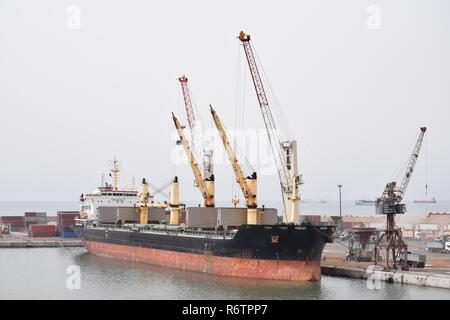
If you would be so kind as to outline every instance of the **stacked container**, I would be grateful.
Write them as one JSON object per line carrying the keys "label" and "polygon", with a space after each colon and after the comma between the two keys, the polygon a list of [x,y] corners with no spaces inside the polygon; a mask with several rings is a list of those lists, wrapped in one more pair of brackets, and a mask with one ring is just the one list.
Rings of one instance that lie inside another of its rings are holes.
{"label": "stacked container", "polygon": [[47,224],[47,213],[45,212],[26,212],[24,213],[24,217],[25,227],[27,231],[31,225],[42,224],[40,225]]}
{"label": "stacked container", "polygon": [[24,224],[24,217],[22,216],[3,216],[2,215],[1,220],[2,223],[10,226],[10,231],[15,232],[23,232],[24,230],[25,225]]}
{"label": "stacked container", "polygon": [[319,215],[301,215],[300,217],[302,221],[312,223],[320,223],[321,221],[321,216]]}
{"label": "stacked container", "polygon": [[40,224],[32,224],[34,225],[30,225],[28,231],[28,235],[31,237],[55,237],[56,235],[56,226],[54,225]]}
{"label": "stacked container", "polygon": [[57,228],[58,234],[60,237],[69,238],[76,238],[77,236],[71,227],[75,224],[75,218],[80,215],[78,211],[58,211],[57,214]]}

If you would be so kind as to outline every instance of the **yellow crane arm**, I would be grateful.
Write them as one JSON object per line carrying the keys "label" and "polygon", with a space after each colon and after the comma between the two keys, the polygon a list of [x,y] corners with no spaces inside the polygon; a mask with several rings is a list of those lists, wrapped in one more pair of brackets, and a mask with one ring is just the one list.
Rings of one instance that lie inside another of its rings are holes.
{"label": "yellow crane arm", "polygon": [[224,128],[217,114],[210,104],[210,110],[215,124],[219,132],[219,134],[232,167],[235,174],[236,180],[240,187],[244,195],[246,202],[247,207],[254,208],[252,207],[257,207],[256,194],[256,173],[254,172],[252,176],[246,178],[240,165],[239,164],[234,151],[229,141]]}
{"label": "yellow crane arm", "polygon": [[201,171],[198,166],[193,153],[186,138],[182,127],[179,121],[173,113],[172,114],[174,123],[179,136],[181,144],[182,144],[187,156],[189,163],[194,174],[196,184],[201,192],[205,206],[210,207],[214,207],[214,195],[210,192],[206,183],[203,178]]}

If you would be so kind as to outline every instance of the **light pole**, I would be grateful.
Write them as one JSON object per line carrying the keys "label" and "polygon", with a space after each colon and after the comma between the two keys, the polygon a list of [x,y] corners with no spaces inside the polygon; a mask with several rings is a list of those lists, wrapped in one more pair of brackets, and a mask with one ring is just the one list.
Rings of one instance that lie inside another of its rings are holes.
{"label": "light pole", "polygon": [[342,230],[342,205],[341,194],[341,190],[343,186],[342,184],[338,184],[337,186],[339,189],[339,217],[340,215],[339,224],[339,228],[341,232]]}

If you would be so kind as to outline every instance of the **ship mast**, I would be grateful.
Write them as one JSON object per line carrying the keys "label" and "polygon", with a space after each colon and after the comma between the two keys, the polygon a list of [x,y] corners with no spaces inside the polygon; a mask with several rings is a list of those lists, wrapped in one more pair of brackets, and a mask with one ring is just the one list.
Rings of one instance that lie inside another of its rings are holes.
{"label": "ship mast", "polygon": [[118,162],[114,156],[113,166],[111,170],[112,177],[113,183],[113,188],[115,191],[118,190],[120,170]]}

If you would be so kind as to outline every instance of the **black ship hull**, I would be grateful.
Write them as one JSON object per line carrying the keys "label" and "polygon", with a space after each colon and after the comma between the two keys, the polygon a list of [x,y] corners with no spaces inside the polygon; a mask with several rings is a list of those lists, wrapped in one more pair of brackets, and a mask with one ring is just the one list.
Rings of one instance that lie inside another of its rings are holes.
{"label": "black ship hull", "polygon": [[200,272],[229,276],[291,280],[320,280],[320,261],[323,249],[326,243],[331,241],[331,237],[334,227],[330,226],[317,226],[309,224],[302,225],[241,225],[236,233],[207,232],[159,226],[154,228],[150,227],[139,229],[135,228],[95,227],[86,226],[74,227],[75,231],[83,241],[87,249],[92,253],[103,256],[153,264]]}

